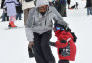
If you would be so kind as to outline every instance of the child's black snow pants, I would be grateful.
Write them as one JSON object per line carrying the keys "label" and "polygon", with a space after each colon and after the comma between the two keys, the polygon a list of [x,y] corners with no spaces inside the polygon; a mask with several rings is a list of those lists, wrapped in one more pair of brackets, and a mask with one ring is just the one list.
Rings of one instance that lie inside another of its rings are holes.
{"label": "child's black snow pants", "polygon": [[49,41],[51,37],[51,33],[53,32],[50,31],[48,31],[42,34],[34,33],[34,47],[33,48],[36,62],[39,63],[55,63],[55,60],[49,45]]}

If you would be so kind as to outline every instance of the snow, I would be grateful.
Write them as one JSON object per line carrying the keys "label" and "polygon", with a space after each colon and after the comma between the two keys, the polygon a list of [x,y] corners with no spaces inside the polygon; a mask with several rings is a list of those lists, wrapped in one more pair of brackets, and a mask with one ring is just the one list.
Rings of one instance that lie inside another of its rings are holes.
{"label": "snow", "polygon": [[[4,22],[1,22],[1,18],[0,20],[0,63],[35,63],[35,59],[33,58],[30,59],[28,56],[27,48],[28,46],[28,42],[26,38],[24,26],[24,24],[23,20],[19,21],[18,19],[15,23],[15,24],[20,27],[24,27],[23,28],[8,30],[6,30],[8,25],[8,21]],[[91,15],[89,16],[86,15],[86,9],[84,8],[85,6],[85,1],[83,1],[77,0],[80,1],[80,6],[78,10],[67,10],[68,14],[68,17],[64,18],[64,19],[69,25],[69,26],[72,30],[73,31],[74,31],[78,38],[77,42],[76,43],[77,49],[76,60],[72,62],[69,63],[90,63],[91,61],[92,53],[91,46],[92,48],[91,43],[92,45],[91,40],[92,42],[91,38],[92,40],[92,32],[91,34],[92,30],[91,28],[92,26],[92,17]],[[58,59],[57,50],[55,47],[51,47],[56,60],[56,63],[58,63]],[[55,41],[57,40],[53,32],[53,36],[51,40],[51,41]],[[2,11],[0,8],[0,17],[2,12]]]}

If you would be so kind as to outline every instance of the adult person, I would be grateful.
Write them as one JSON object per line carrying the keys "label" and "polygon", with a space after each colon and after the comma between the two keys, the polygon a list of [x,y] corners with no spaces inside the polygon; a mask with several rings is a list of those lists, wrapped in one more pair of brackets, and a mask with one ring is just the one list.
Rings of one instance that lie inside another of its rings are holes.
{"label": "adult person", "polygon": [[55,22],[55,26],[57,22],[58,24],[62,25],[67,28],[68,27],[66,22],[65,22],[61,16],[55,8],[51,6],[49,6],[49,2],[46,0],[37,0],[36,5],[36,7],[32,8],[29,13],[28,20],[26,21],[25,28],[27,38],[29,42],[29,48],[32,48],[33,46],[34,55],[37,63],[55,63],[55,59],[53,55],[49,45],[49,41],[51,38],[53,26],[53,24],[52,20],[56,21]]}
{"label": "adult person", "polygon": [[87,15],[91,15],[90,14],[92,15],[92,0],[86,0],[86,5],[87,11]]}
{"label": "adult person", "polygon": [[[20,3],[22,3],[22,9],[24,13],[24,26],[28,18],[29,10],[34,7],[35,7],[35,1],[37,0],[19,0]],[[28,47],[29,57],[34,57],[33,53],[31,52],[32,50],[33,49]]]}
{"label": "adult person", "polygon": [[25,22],[26,22],[28,17],[29,11],[31,8],[35,7],[34,0],[19,0],[22,4],[22,9],[24,12],[24,24],[25,26]]}

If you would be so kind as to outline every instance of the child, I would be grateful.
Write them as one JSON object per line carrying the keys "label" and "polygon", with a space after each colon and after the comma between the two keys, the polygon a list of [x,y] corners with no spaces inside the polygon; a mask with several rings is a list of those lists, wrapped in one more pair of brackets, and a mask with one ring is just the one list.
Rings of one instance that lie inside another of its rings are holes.
{"label": "child", "polygon": [[56,47],[58,50],[59,62],[57,63],[69,63],[69,61],[74,61],[75,59],[76,51],[76,47],[74,41],[75,43],[77,38],[74,33],[73,34],[69,28],[66,30],[65,29],[63,26],[59,25],[57,26],[55,26],[55,36],[59,39],[54,43],[55,42],[50,42],[49,44]]}
{"label": "child", "polygon": [[12,27],[16,27],[16,24],[15,26],[14,22],[16,19],[16,5],[18,5],[20,3],[16,1],[18,0],[5,0],[4,4],[7,8],[7,15],[8,15],[10,19],[9,20],[9,25],[7,26]]}

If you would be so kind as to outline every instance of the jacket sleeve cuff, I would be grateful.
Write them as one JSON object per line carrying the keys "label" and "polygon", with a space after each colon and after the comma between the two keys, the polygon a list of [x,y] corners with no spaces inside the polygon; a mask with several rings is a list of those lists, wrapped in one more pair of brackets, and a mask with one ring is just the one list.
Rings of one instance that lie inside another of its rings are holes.
{"label": "jacket sleeve cuff", "polygon": [[25,28],[26,35],[27,39],[29,42],[33,42],[34,41],[34,37],[33,32],[31,28]]}

